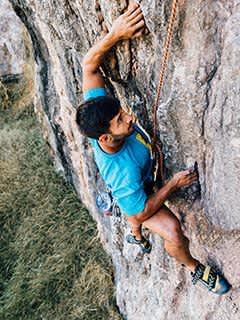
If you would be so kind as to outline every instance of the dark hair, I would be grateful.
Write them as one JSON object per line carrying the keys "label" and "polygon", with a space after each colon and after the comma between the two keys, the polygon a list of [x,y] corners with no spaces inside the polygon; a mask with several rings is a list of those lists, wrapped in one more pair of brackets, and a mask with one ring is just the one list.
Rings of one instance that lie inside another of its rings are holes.
{"label": "dark hair", "polygon": [[83,102],[78,106],[76,116],[76,121],[82,134],[88,137],[92,138],[97,139],[103,134],[109,132],[109,126],[110,126],[109,122],[119,113],[120,107],[120,103],[118,99],[108,96],[103,96],[95,98]]}

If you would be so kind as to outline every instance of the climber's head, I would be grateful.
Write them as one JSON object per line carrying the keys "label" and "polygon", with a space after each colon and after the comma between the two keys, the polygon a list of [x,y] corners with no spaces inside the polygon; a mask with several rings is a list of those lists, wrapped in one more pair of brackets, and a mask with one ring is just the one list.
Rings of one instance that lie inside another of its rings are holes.
{"label": "climber's head", "polygon": [[121,108],[119,100],[115,98],[108,96],[103,96],[88,100],[81,103],[77,110],[76,119],[77,123],[82,134],[88,137],[100,140],[102,142],[111,142],[120,140],[131,133],[132,127],[133,117]]}

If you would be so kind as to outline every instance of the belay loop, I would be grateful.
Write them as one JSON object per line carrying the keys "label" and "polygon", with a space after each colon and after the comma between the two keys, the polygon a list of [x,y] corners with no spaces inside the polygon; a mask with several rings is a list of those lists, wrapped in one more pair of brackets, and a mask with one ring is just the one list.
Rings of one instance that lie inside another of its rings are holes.
{"label": "belay loop", "polygon": [[168,25],[167,34],[164,45],[163,54],[160,67],[159,76],[159,80],[157,90],[156,99],[153,108],[153,135],[152,144],[153,156],[155,164],[154,175],[154,181],[161,181],[161,184],[164,184],[164,155],[162,149],[162,144],[161,140],[157,141],[157,111],[159,106],[160,100],[160,95],[164,80],[164,76],[166,68],[169,55],[169,49],[171,42],[173,34],[173,28],[177,10],[177,4],[178,0],[173,0],[172,5],[171,14],[168,21]]}

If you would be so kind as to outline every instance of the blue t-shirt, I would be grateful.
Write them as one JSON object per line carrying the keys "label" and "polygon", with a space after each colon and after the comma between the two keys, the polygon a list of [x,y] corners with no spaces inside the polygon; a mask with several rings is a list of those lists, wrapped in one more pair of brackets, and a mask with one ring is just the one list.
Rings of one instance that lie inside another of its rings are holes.
{"label": "blue t-shirt", "polygon": [[[131,216],[139,213],[144,210],[146,200],[147,196],[144,190],[144,183],[152,181],[152,165],[150,140],[142,130],[138,126],[134,125],[134,130],[130,135],[126,137],[123,145],[118,152],[111,154],[104,152],[96,139],[89,139],[93,147],[96,164],[106,184],[111,191],[112,195],[116,200],[118,205],[122,212],[128,216]],[[86,100],[100,96],[104,96],[107,95],[105,88],[94,88],[87,91],[83,94],[84,99]]]}

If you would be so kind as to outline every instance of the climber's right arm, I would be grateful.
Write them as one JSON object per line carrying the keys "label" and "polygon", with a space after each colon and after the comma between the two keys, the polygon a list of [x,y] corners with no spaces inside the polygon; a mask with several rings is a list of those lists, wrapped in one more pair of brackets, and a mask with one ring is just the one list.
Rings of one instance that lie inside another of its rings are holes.
{"label": "climber's right arm", "polygon": [[115,45],[118,41],[132,38],[137,37],[141,35],[145,25],[141,9],[137,3],[132,3],[126,12],[118,17],[114,22],[110,31],[103,39],[92,47],[87,53],[84,58],[82,63],[83,77],[83,93],[91,88],[104,87],[104,81],[101,73],[99,67],[105,54]]}
{"label": "climber's right arm", "polygon": [[127,217],[129,222],[136,226],[141,224],[155,214],[160,208],[172,193],[179,188],[188,186],[197,181],[197,174],[194,172],[190,172],[189,170],[185,170],[177,173],[161,188],[157,192],[150,196],[147,200],[143,211],[135,215]]}
{"label": "climber's right arm", "polygon": [[102,75],[99,69],[99,67],[101,63],[103,57],[108,50],[118,42],[117,37],[113,35],[109,32],[103,39],[92,47],[87,53],[84,58],[82,63],[83,79],[83,92],[84,92],[92,88],[104,87],[105,83]]}

